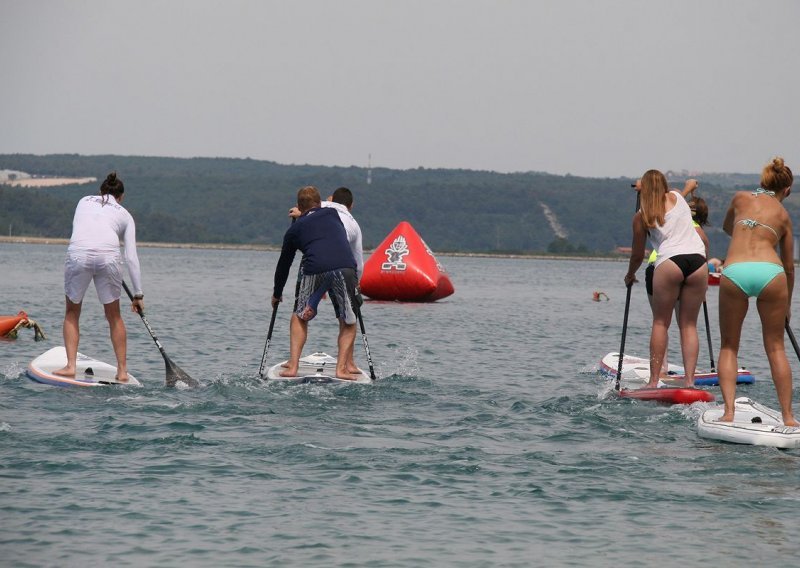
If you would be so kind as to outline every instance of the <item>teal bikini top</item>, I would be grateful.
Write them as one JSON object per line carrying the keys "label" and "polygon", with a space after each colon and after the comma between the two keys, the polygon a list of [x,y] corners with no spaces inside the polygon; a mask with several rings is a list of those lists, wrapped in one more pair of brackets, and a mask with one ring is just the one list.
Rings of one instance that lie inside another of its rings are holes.
{"label": "teal bikini top", "polygon": [[[758,226],[761,226],[770,230],[778,238],[777,232],[773,228],[754,219],[742,219],[737,222],[751,229],[753,229]],[[757,197],[762,194],[764,194],[772,197],[776,196],[774,191],[766,190],[760,187],[751,192]]]}

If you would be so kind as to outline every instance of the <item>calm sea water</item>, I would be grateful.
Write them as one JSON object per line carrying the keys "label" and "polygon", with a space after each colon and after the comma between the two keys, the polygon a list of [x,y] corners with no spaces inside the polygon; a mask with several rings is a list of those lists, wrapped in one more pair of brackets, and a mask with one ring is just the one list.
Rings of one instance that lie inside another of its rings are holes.
{"label": "calm sea water", "polygon": [[[242,251],[140,249],[149,319],[173,361],[203,384],[198,390],[164,389],[164,362],[136,314],[127,313],[130,368],[145,384],[142,388],[61,389],[30,382],[23,373],[31,358],[61,342],[63,247],[1,244],[0,314],[26,310],[48,333],[48,341],[36,343],[29,329],[15,342],[0,342],[0,564],[10,566],[576,566],[793,565],[799,552],[800,452],[715,443],[696,436],[695,420],[706,406],[672,407],[614,398],[609,383],[595,373],[602,354],[619,349],[624,299],[624,263],[440,257],[452,277],[457,294],[433,305],[367,302],[363,313],[378,380],[374,385],[273,385],[256,379],[271,309],[267,306],[277,254]],[[776,403],[753,306],[743,337],[742,359],[760,381],[739,391],[773,407]],[[114,362],[101,307],[91,288],[83,307],[81,352]],[[642,283],[633,289],[626,353],[646,354],[650,317]],[[308,350],[335,352],[336,323],[328,304],[310,326]],[[288,350],[288,306],[280,307],[268,363],[284,360]],[[717,291],[711,288],[708,300],[712,321],[717,318]],[[607,292],[609,302],[592,302],[594,290]],[[366,365],[359,334],[358,362]],[[704,341],[700,361],[709,360]]]}

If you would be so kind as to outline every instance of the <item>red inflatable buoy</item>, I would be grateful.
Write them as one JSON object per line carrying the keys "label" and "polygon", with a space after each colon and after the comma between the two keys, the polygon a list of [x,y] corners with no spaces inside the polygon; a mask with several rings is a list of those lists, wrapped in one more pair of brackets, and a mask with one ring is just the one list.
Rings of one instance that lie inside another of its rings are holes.
{"label": "red inflatable buoy", "polygon": [[444,269],[419,235],[408,222],[403,221],[384,239],[365,263],[360,285],[362,293],[372,299],[420,302],[429,302],[441,299],[454,293],[454,288]]}

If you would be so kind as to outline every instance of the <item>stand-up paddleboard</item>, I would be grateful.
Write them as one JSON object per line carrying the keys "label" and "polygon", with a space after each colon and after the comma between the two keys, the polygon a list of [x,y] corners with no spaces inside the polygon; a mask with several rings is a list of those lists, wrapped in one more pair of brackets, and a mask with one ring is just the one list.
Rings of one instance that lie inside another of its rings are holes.
{"label": "stand-up paddleboard", "polygon": [[63,368],[67,362],[66,351],[62,345],[51,349],[34,359],[28,367],[26,373],[31,380],[45,384],[67,387],[72,386],[91,387],[111,385],[125,385],[142,386],[136,378],[129,374],[126,382],[116,380],[117,367],[79,353],[77,357],[75,377],[66,377],[55,375],[53,371]]}
{"label": "stand-up paddleboard", "polygon": [[629,398],[641,400],[652,401],[667,404],[691,404],[697,402],[711,402],[715,401],[715,396],[711,393],[704,390],[693,388],[663,387],[657,388],[621,389],[618,394],[622,398]]}
{"label": "stand-up paddleboard", "polygon": [[267,371],[266,379],[298,384],[307,383],[371,383],[370,377],[362,371],[359,375],[355,375],[353,380],[342,379],[335,376],[336,366],[336,358],[324,353],[314,353],[300,359],[298,375],[293,377],[284,377],[279,374],[285,369],[284,365],[286,361],[273,366]]}
{"label": "stand-up paddleboard", "polygon": [[700,417],[697,424],[698,435],[704,438],[734,443],[783,448],[800,448],[800,427],[785,427],[780,412],[762,405],[746,397],[740,397],[735,400],[734,422],[718,422],[724,411],[722,406],[717,407],[706,410]]}
{"label": "stand-up paddleboard", "polygon": [[[645,382],[649,380],[649,359],[625,354],[623,358],[622,380],[631,382],[638,380]],[[619,359],[619,353],[613,352],[603,357],[600,363],[600,373],[605,376],[616,379]],[[719,382],[718,372],[695,372],[695,384],[699,386],[718,386]],[[683,381],[685,376],[683,367],[672,364],[668,364],[668,377],[661,380],[670,385],[676,385]],[[748,369],[740,368],[737,374],[737,384],[751,384],[755,382],[755,377]]]}

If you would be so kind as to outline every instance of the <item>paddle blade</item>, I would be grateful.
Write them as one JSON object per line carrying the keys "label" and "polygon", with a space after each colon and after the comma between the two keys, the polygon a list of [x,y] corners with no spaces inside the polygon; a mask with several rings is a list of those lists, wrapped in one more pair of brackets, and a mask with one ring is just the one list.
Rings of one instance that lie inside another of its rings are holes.
{"label": "paddle blade", "polygon": [[179,381],[191,388],[195,388],[199,386],[198,382],[181,369],[164,354],[164,358],[166,370],[166,387],[175,387]]}

